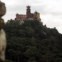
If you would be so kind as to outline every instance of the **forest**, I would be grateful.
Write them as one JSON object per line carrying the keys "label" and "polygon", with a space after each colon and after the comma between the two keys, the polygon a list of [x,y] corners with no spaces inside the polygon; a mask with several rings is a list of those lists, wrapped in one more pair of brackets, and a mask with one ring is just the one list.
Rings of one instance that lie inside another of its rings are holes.
{"label": "forest", "polygon": [[7,36],[6,34],[7,38],[7,44],[6,55],[5,53],[7,61],[5,62],[62,62],[62,34],[59,33],[56,28],[49,28],[45,25],[43,25],[43,23],[39,21],[35,20],[26,20],[23,22],[19,20],[20,21],[16,20],[8,20],[5,24],[4,31],[5,29]]}

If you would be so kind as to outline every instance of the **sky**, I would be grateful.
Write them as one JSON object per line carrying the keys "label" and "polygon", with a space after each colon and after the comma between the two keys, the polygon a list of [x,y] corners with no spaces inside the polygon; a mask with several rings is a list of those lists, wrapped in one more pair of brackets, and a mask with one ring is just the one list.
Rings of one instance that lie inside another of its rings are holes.
{"label": "sky", "polygon": [[7,9],[6,15],[2,17],[6,20],[5,21],[12,19],[15,19],[17,13],[20,14],[25,14],[26,12],[26,6],[29,5],[31,6],[31,10],[33,14],[34,11],[38,11],[40,14],[41,21],[44,22],[42,23],[48,27],[52,28],[56,27],[57,30],[61,33],[62,33],[62,0],[0,0],[4,2],[5,2],[6,6],[6,11]]}

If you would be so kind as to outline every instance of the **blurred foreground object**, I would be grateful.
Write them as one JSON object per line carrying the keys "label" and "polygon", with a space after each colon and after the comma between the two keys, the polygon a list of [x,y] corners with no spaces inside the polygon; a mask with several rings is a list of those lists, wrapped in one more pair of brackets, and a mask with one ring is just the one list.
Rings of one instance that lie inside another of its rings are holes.
{"label": "blurred foreground object", "polygon": [[5,61],[5,56],[6,44],[6,36],[5,32],[3,28],[4,28],[4,20],[2,18],[3,14],[4,16],[6,12],[6,8],[4,3],[0,1],[0,59],[4,61]]}

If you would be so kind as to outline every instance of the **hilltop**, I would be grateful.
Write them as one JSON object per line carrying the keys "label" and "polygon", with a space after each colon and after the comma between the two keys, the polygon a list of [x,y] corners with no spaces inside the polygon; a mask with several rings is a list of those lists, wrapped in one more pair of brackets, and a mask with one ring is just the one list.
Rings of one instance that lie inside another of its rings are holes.
{"label": "hilltop", "polygon": [[44,26],[42,22],[31,20],[27,20],[22,23],[21,23],[19,19],[19,21],[15,20],[9,20],[5,25],[4,29],[5,29],[7,36],[7,46],[6,55],[6,59],[10,60],[14,62],[62,62],[62,56],[61,58],[62,54],[62,36],[56,29],[56,28],[51,29],[45,26],[45,24]]}

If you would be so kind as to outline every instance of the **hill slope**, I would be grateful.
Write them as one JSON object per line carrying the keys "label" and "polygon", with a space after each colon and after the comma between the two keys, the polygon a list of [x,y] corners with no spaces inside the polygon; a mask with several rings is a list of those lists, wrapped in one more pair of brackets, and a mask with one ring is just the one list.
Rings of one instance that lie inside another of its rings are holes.
{"label": "hill slope", "polygon": [[6,54],[6,58],[13,61],[14,62],[62,62],[62,35],[60,34],[59,33],[55,28],[51,29],[46,27],[47,26],[43,26],[42,22],[35,21],[29,20],[28,20],[21,24],[21,22],[19,21],[10,20],[6,23],[5,28],[5,30],[7,34],[7,47]]}

